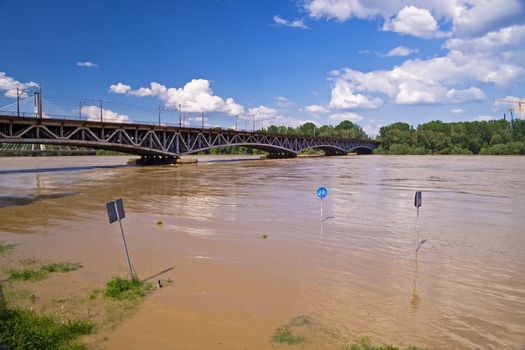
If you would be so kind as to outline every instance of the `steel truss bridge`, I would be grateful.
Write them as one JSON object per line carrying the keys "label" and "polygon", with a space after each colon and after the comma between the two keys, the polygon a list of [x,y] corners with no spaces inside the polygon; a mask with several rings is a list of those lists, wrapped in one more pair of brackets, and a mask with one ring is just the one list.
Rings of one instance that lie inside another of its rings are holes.
{"label": "steel truss bridge", "polygon": [[173,163],[181,156],[220,147],[243,146],[265,151],[269,153],[268,157],[294,157],[300,152],[307,149],[319,149],[324,151],[326,155],[345,155],[349,152],[370,153],[376,146],[375,141],[276,134],[218,129],[195,128],[137,123],[106,122],[45,117],[23,116],[4,114],[0,116],[0,143],[19,144],[39,144],[69,146],[103,149],[140,155],[142,163]]}

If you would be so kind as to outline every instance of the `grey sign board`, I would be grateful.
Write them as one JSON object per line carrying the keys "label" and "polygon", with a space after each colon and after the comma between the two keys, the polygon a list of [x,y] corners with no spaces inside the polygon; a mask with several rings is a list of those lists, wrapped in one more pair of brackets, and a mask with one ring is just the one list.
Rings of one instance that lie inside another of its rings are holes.
{"label": "grey sign board", "polygon": [[116,199],[118,200],[106,203],[106,207],[108,215],[109,223],[112,223],[118,220],[125,218],[125,213],[122,199]]}
{"label": "grey sign board", "polygon": [[422,192],[420,191],[416,191],[414,201],[414,206],[418,208],[422,206]]}

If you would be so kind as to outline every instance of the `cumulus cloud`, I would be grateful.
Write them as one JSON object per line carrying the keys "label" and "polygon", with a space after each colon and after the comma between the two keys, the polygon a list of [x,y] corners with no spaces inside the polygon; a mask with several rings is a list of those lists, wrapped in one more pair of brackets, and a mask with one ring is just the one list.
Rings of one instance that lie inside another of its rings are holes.
{"label": "cumulus cloud", "polygon": [[[86,118],[91,121],[100,121],[100,107],[95,105],[89,105],[81,107],[81,114],[88,117]],[[103,115],[103,120],[109,122],[125,122],[129,121],[129,117],[123,114],[119,114],[108,109],[102,109]]]}
{"label": "cumulus cloud", "polygon": [[399,46],[392,49],[388,52],[382,55],[384,57],[403,56],[408,56],[415,53],[417,53],[420,51],[417,49],[411,49],[403,46]]}
{"label": "cumulus cloud", "polygon": [[349,112],[345,112],[343,113],[337,113],[329,115],[329,120],[339,123],[340,122],[347,120],[354,122],[357,122],[363,120],[363,117],[355,113]]}
{"label": "cumulus cloud", "polygon": [[[497,1],[481,0],[436,0],[418,1],[416,7],[413,0],[392,0],[388,1],[368,0],[306,0],[303,4],[304,9],[310,17],[317,19],[326,18],[331,18],[342,22],[353,18],[370,19],[378,17],[384,19],[387,27],[394,29],[398,32],[412,35],[416,33],[421,37],[433,37],[432,33],[439,35],[444,34],[432,30],[439,28],[433,26],[434,22],[441,21],[451,24],[453,36],[474,37],[511,25],[525,22],[525,6],[522,0],[501,0]],[[424,29],[419,29],[413,26],[419,20]],[[407,10],[405,8],[415,8]]]}
{"label": "cumulus cloud", "polygon": [[26,92],[21,91],[31,87],[36,87],[39,85],[34,82],[23,83],[13,78],[8,76],[5,72],[0,72],[0,88],[4,93],[5,97],[13,98],[17,98],[17,87],[19,90],[19,92],[22,92],[22,96],[25,97],[27,96]]}
{"label": "cumulus cloud", "polygon": [[149,87],[141,87],[135,90],[128,89],[129,86],[121,83],[110,86],[110,91],[117,93],[141,97],[151,96],[156,97],[163,101],[168,108],[173,108],[177,109],[180,105],[185,112],[222,112],[231,115],[238,115],[244,113],[244,107],[236,102],[231,98],[224,99],[214,94],[210,86],[210,82],[205,79],[193,79],[180,88],[169,88],[157,82],[152,82]]}
{"label": "cumulus cloud", "polygon": [[365,133],[370,136],[374,137],[379,134],[380,128],[384,126],[385,125],[383,121],[379,120],[369,119],[370,120],[365,120],[359,124]]}
{"label": "cumulus cloud", "polygon": [[462,103],[471,102],[482,101],[486,99],[486,96],[483,91],[476,87],[471,87],[467,89],[461,90],[452,89],[447,92],[447,98],[449,102],[458,104]]}
{"label": "cumulus cloud", "polygon": [[465,112],[466,111],[460,108],[456,109],[452,109],[451,112],[451,113],[456,114],[461,114]]}
{"label": "cumulus cloud", "polygon": [[309,105],[305,106],[305,108],[307,111],[313,114],[322,114],[330,112],[328,111],[330,110],[325,107],[320,105]]}
{"label": "cumulus cloud", "polygon": [[398,104],[431,104],[472,102],[485,100],[486,96],[477,84],[492,84],[498,88],[506,88],[525,80],[525,26],[514,26],[487,33],[482,37],[470,39],[460,39],[456,38],[447,40],[443,46],[448,52],[443,56],[426,59],[409,59],[391,69],[364,72],[348,68],[329,72],[329,79],[337,82],[332,90],[332,106],[342,105],[338,101],[343,96],[350,96],[350,100],[355,100],[358,95],[366,96],[369,101],[375,96],[386,96],[392,101]]}
{"label": "cumulus cloud", "polygon": [[347,81],[340,79],[336,81],[331,93],[331,99],[329,105],[330,108],[341,109],[373,109],[381,107],[383,103],[381,99],[376,97],[371,97],[358,93],[354,93],[354,86]]}
{"label": "cumulus cloud", "polygon": [[434,18],[429,10],[412,6],[406,6],[395,16],[393,18],[389,18],[384,22],[383,29],[385,31],[393,31],[398,33],[427,39],[446,36],[440,30],[437,22]]}
{"label": "cumulus cloud", "polygon": [[291,21],[284,18],[280,16],[277,15],[273,17],[273,21],[275,25],[280,26],[292,27],[293,28],[307,29],[308,27],[304,24],[304,20],[302,19],[291,20]]}
{"label": "cumulus cloud", "polygon": [[457,35],[471,37],[482,35],[487,32],[496,30],[513,24],[525,22],[525,6],[522,0],[502,0],[494,1],[486,0],[464,1],[454,1],[454,10],[452,18],[454,29]]}
{"label": "cumulus cloud", "polygon": [[278,113],[276,109],[262,105],[260,105],[260,106],[252,108],[249,109],[249,115],[251,116],[255,116],[256,119],[269,119],[277,117]]}
{"label": "cumulus cloud", "polygon": [[324,17],[329,18],[334,18],[340,21],[344,21],[352,17],[363,18],[371,17],[380,13],[380,11],[362,4],[360,0],[311,0],[305,2],[304,6],[309,15],[314,18],[320,18]]}
{"label": "cumulus cloud", "polygon": [[81,61],[76,63],[77,66],[91,68],[97,68],[98,66],[98,64],[88,61]]}
{"label": "cumulus cloud", "polygon": [[295,104],[294,103],[285,97],[279,96],[273,98],[275,99],[277,105],[280,107],[286,108],[291,106]]}
{"label": "cumulus cloud", "polygon": [[494,120],[496,119],[492,116],[488,115],[481,115],[474,118],[475,121],[489,121]]}
{"label": "cumulus cloud", "polygon": [[127,85],[120,82],[116,84],[112,84],[109,89],[108,92],[111,92],[119,94],[124,94],[131,90],[131,86]]}

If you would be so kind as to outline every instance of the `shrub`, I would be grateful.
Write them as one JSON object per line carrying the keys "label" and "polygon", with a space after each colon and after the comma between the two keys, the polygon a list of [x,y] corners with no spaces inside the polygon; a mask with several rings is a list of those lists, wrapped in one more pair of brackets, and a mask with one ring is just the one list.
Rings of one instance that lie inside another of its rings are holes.
{"label": "shrub", "polygon": [[107,282],[106,286],[105,295],[108,297],[119,300],[134,299],[140,297],[144,297],[152,288],[152,284],[141,281],[137,278],[131,279],[120,277],[117,276],[112,278]]}

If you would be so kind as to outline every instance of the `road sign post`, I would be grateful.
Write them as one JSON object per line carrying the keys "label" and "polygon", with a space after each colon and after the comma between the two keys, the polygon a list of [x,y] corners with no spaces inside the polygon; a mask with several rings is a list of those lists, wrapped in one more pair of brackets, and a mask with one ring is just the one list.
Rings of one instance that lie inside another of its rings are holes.
{"label": "road sign post", "polygon": [[122,199],[118,199],[111,202],[106,203],[106,207],[108,215],[109,222],[110,224],[118,220],[119,224],[121,233],[124,245],[124,248],[128,266],[129,273],[132,280],[136,277],[133,270],[128,251],[124,232],[121,220],[125,218],[125,213]]}
{"label": "road sign post", "polygon": [[416,252],[418,251],[419,247],[419,231],[420,227],[419,214],[419,209],[422,205],[422,193],[421,191],[416,191],[415,193],[414,202],[414,206],[415,206],[417,211],[416,226]]}
{"label": "road sign post", "polygon": [[325,187],[319,187],[316,192],[317,196],[321,199],[321,223],[323,220],[323,199],[327,197],[328,191]]}

